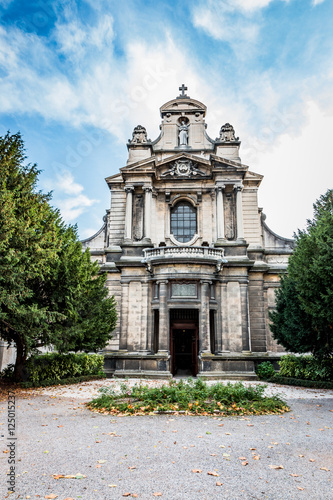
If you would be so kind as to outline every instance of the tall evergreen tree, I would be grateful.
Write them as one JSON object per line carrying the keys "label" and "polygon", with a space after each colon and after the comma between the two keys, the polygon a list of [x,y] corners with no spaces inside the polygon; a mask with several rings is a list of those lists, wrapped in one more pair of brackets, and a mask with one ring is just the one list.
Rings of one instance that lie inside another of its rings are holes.
{"label": "tall evergreen tree", "polygon": [[307,221],[307,229],[303,231],[299,230],[296,236],[296,245],[293,253],[289,260],[288,275],[281,280],[281,287],[277,292],[276,310],[270,314],[272,324],[271,328],[275,339],[290,351],[295,352],[311,352],[320,357],[330,356],[333,352],[333,216],[333,190],[328,190],[314,205],[314,219]]}
{"label": "tall evergreen tree", "polygon": [[50,195],[42,193],[36,190],[39,171],[35,165],[25,165],[24,145],[20,134],[11,135],[7,133],[5,137],[0,137],[0,336],[10,344],[15,345],[17,352],[15,371],[16,378],[21,378],[25,362],[29,354],[42,346],[53,345],[61,352],[84,350],[91,351],[99,349],[105,346],[115,325],[116,319],[114,299],[108,298],[105,283],[106,277],[98,274],[98,265],[91,262],[89,252],[82,253],[82,248],[75,228],[65,226],[60,217],[59,212],[50,206]]}

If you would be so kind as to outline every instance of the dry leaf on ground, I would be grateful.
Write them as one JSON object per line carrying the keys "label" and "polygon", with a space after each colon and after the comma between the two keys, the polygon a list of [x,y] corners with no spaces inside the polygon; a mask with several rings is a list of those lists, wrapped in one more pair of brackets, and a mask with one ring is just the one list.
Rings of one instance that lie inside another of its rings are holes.
{"label": "dry leaf on ground", "polygon": [[207,474],[215,477],[220,477],[218,476],[220,475],[215,472],[209,472],[211,471],[207,472]]}
{"label": "dry leaf on ground", "polygon": [[274,469],[283,469],[285,468],[281,465],[269,465],[269,468]]}
{"label": "dry leaf on ground", "polygon": [[202,471],[203,470],[197,469],[192,469],[192,473],[201,473]]}
{"label": "dry leaf on ground", "polygon": [[216,482],[216,486],[222,486],[223,484],[224,483],[218,482]]}

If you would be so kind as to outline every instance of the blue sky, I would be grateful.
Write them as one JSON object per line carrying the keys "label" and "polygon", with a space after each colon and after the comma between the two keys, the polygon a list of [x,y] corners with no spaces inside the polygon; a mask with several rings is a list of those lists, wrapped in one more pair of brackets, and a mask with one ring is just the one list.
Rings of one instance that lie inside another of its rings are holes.
{"label": "blue sky", "polygon": [[178,86],[184,82],[188,87],[188,95],[207,104],[207,132],[213,138],[217,137],[220,126],[226,122],[232,123],[242,142],[241,159],[251,170],[263,174],[264,178],[259,194],[259,202],[267,216],[266,222],[276,233],[289,237],[312,216],[312,203],[332,185],[333,101],[333,0],[202,0],[194,1],[124,0],[46,1],[0,0],[0,134],[22,132],[30,162],[36,162],[41,170],[40,189],[53,192],[53,204],[59,208],[66,222],[78,225],[80,237],[85,238],[97,231],[102,224],[102,218],[111,200],[104,178],[117,172],[127,161],[126,142],[137,124],[144,124],[152,140],[159,135],[159,106],[178,95]]}

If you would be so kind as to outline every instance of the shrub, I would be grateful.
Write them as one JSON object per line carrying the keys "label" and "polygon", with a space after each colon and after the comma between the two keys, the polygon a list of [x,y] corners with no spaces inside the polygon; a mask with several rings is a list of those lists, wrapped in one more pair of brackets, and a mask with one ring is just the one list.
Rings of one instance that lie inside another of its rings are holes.
{"label": "shrub", "polygon": [[288,385],[295,386],[312,388],[323,389],[333,389],[333,382],[321,381],[308,380],[286,377],[284,377],[277,374],[274,378],[268,380],[268,382],[272,382],[276,384]]}
{"label": "shrub", "polygon": [[26,365],[27,371],[25,381],[27,382],[31,382],[35,385],[41,384],[43,381],[50,380],[55,382],[65,379],[83,376],[103,374],[104,357],[102,355],[92,354],[77,354],[71,353],[67,354],[51,353],[50,354],[36,355],[29,358]]}
{"label": "shrub", "polygon": [[174,412],[180,412],[193,415],[202,415],[217,414],[222,416],[231,415],[244,415],[274,413],[282,413],[289,410],[285,402],[278,396],[264,397],[265,386],[259,385],[247,387],[240,382],[223,384],[219,383],[209,386],[200,379],[194,381],[190,379],[186,381],[182,380],[178,383],[172,380],[167,384],[158,387],[150,388],[144,385],[137,385],[130,387],[126,384],[121,384],[119,392],[109,388],[100,389],[101,395],[88,404],[89,408],[103,413],[131,415],[136,414]]}
{"label": "shrub", "polygon": [[280,367],[279,375],[283,377],[287,377],[306,380],[319,381],[333,381],[333,357],[320,359],[310,355],[299,356],[291,355],[287,355],[282,357],[279,363]]}
{"label": "shrub", "polygon": [[275,371],[273,366],[271,362],[267,361],[266,361],[259,364],[256,369],[256,373],[259,379],[267,380],[275,376]]}

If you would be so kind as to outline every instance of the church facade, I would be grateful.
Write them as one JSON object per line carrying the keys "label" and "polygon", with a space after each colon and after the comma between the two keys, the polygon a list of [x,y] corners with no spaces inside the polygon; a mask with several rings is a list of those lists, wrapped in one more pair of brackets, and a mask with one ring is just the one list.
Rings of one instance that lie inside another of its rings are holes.
{"label": "church facade", "polygon": [[257,200],[257,192],[263,177],[242,164],[239,156],[240,142],[229,122],[222,126],[218,137],[214,140],[207,135],[205,121],[206,105],[186,95],[184,84],[179,96],[160,107],[161,120],[160,135],[156,140],[150,140],[144,127],[136,126],[127,145],[129,154],[127,163],[118,173],[105,179],[111,191],[111,205],[104,218],[105,223],[98,233],[82,242],[108,276],[107,283],[110,294],[116,297],[118,312],[118,324],[111,341],[104,351],[106,374],[117,377],[145,376],[166,378],[182,374],[212,378],[255,378],[255,365],[262,360],[277,360],[284,350],[273,340],[270,330],[268,312],[274,305],[276,288],[279,284],[279,275],[286,270],[288,259],[293,247],[293,241],[279,236],[269,229]]}

